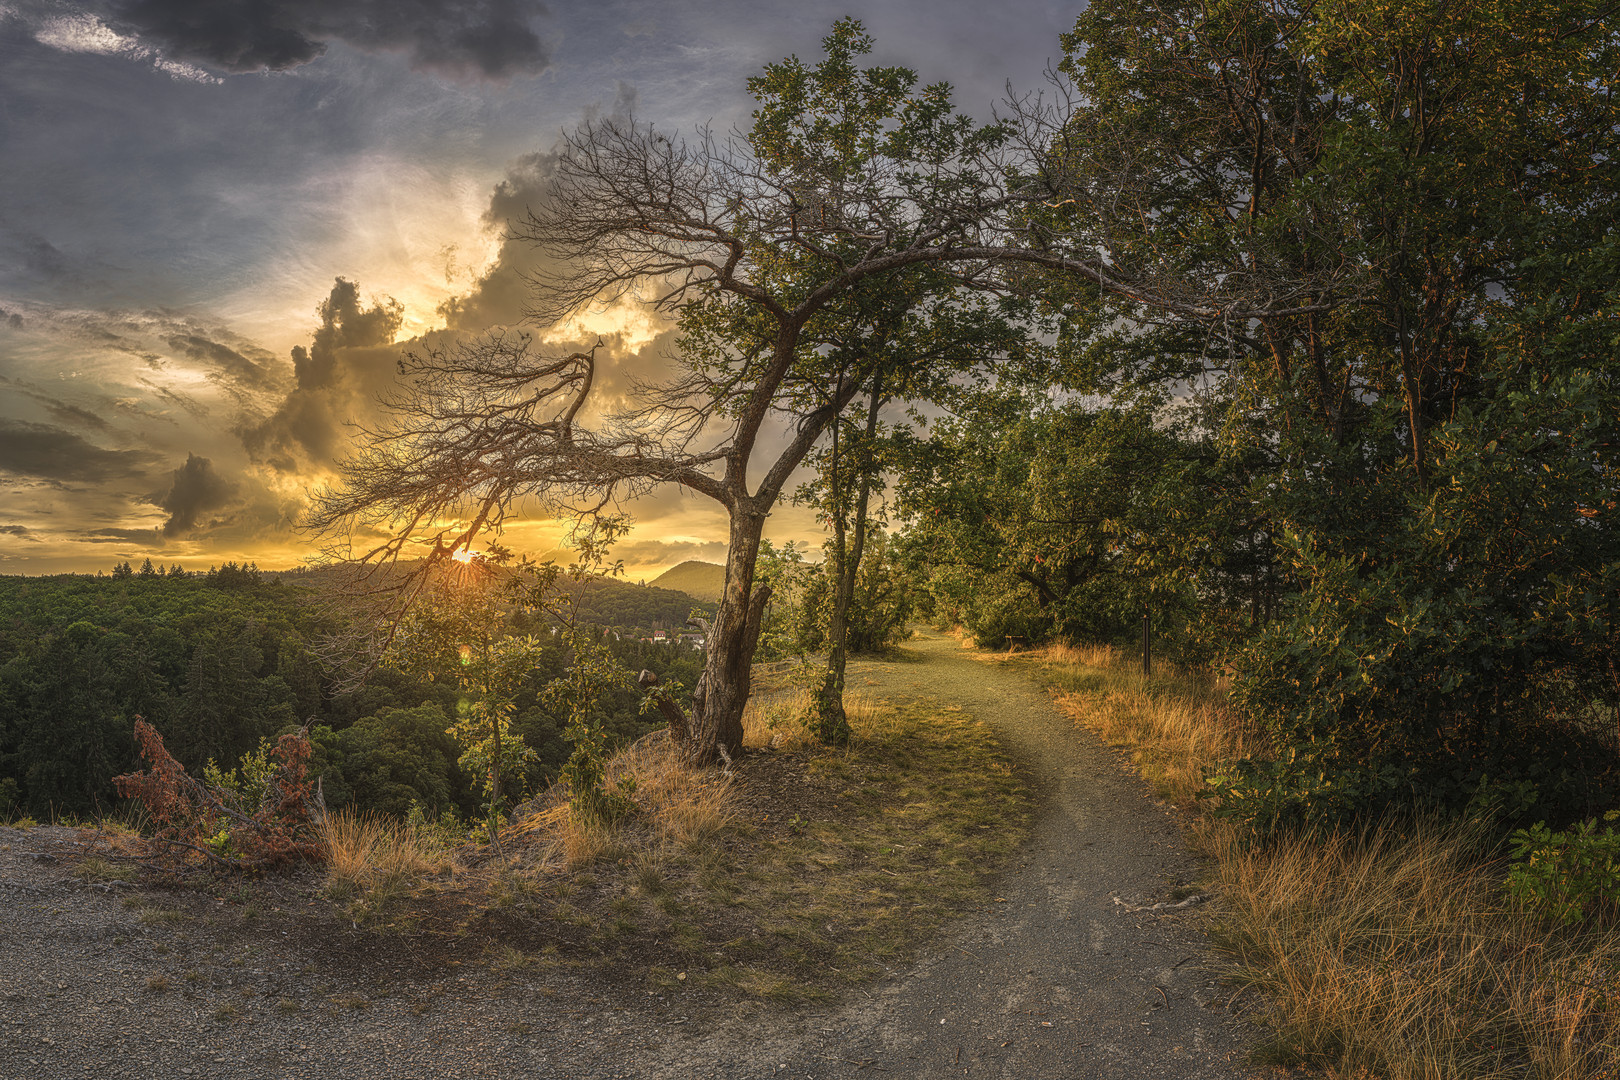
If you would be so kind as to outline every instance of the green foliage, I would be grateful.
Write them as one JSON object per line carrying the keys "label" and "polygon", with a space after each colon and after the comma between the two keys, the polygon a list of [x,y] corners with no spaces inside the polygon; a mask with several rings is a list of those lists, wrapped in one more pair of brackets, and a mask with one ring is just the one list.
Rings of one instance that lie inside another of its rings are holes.
{"label": "green foliage", "polygon": [[965,626],[987,647],[1011,637],[1125,644],[1134,641],[1143,612],[1151,613],[1162,652],[1179,659],[1202,660],[1268,609],[1277,588],[1265,535],[1233,529],[1224,495],[1242,487],[1241,462],[1222,455],[1184,414],[1142,406],[1096,409],[1083,402],[1044,404],[1034,395],[1011,388],[973,400],[962,419],[936,425],[928,441],[911,448],[899,485],[908,560],[928,576],[935,617]]}
{"label": "green foliage", "polygon": [[[577,618],[577,594],[552,595],[551,610],[563,626],[562,637],[571,651],[571,663],[563,675],[547,684],[541,700],[554,712],[568,717],[563,733],[572,750],[560,773],[568,783],[572,810],[587,821],[614,822],[633,810],[634,779],[625,779],[610,789],[606,783],[606,766],[610,748],[599,707],[612,688],[628,685],[631,676],[606,646],[599,631],[580,624]],[[628,530],[628,524],[615,519],[597,519],[588,530],[575,536],[578,558],[569,570],[569,577],[576,582],[600,575],[612,544]],[[531,595],[531,603],[545,607],[547,580],[542,579]],[[623,572],[620,563],[610,567],[613,575]]]}
{"label": "green foliage", "polygon": [[[848,649],[855,653],[874,653],[903,639],[913,612],[914,583],[908,571],[898,560],[894,543],[882,530],[874,527],[866,539],[866,549],[856,573],[848,618]],[[794,651],[801,653],[826,650],[834,586],[830,559],[805,570],[795,608],[791,613]]]}
{"label": "green foliage", "polygon": [[447,733],[462,750],[457,764],[478,780],[486,798],[484,805],[492,833],[498,840],[498,822],[511,796],[511,780],[520,776],[535,754],[511,728],[518,695],[542,647],[533,636],[510,634],[509,615],[524,602],[525,576],[505,570],[505,552],[495,551],[488,556],[440,565],[412,609],[400,623],[385,662],[406,671],[454,686],[460,696]]}
{"label": "green foliage", "polygon": [[0,775],[16,781],[22,803],[36,812],[89,812],[116,800],[110,777],[137,765],[132,729],[136,715],[151,721],[185,765],[198,771],[210,757],[230,764],[301,717],[320,714],[326,696],[305,644],[322,633],[322,622],[306,605],[309,592],[237,570],[241,580],[223,589],[205,576],[122,574],[112,576],[0,577]]}
{"label": "green foliage", "polygon": [[[1363,4],[1295,11],[1244,0],[1222,5],[1106,0],[1090,5],[1064,43],[1079,105],[1051,146],[1047,178],[1059,195],[1031,211],[1030,226],[1105,251],[1143,290],[1111,296],[1055,282],[1046,299],[1067,305],[1060,341],[1070,386],[1123,401],[1163,401],[1172,386],[1192,387],[1200,433],[1245,483],[1217,485],[1219,544],[1262,534],[1283,589],[1252,635],[1235,634],[1220,610],[1235,589],[1197,589],[1191,611],[1229,636],[1237,705],[1270,734],[1277,761],[1236,767],[1216,779],[1230,813],[1263,827],[1381,815],[1393,802],[1521,821],[1575,822],[1614,805],[1619,792],[1620,531],[1614,527],[1620,420],[1614,324],[1620,170],[1619,44],[1611,14],[1581,0],[1532,6],[1489,0],[1442,6]],[[1236,323],[1153,309],[1157,297],[1193,298],[1221,309],[1287,296],[1295,311]]]}
{"label": "green foliage", "polygon": [[255,809],[260,805],[277,767],[277,762],[272,759],[273,745],[269,739],[262,739],[257,750],[244,755],[236,767],[228,772],[221,769],[211,757],[202,770],[203,782],[216,791],[228,796],[239,806]]}
{"label": "green foliage", "polygon": [[[1515,831],[1509,839],[1510,865],[1505,887],[1509,896],[1553,921],[1567,925],[1595,915],[1620,913],[1620,833],[1610,824],[1599,829],[1596,819],[1580,822],[1567,831],[1553,831],[1543,822]],[[1620,811],[1609,811],[1602,820],[1612,823],[1620,819]]]}
{"label": "green foliage", "polygon": [[1240,759],[1212,767],[1204,779],[1209,788],[1201,795],[1218,800],[1210,810],[1212,816],[1234,822],[1255,838],[1272,839],[1295,833],[1326,836],[1353,823],[1373,808],[1385,805],[1402,790],[1404,776],[1396,768],[1345,761],[1331,743],[1315,742],[1291,747],[1273,760]]}
{"label": "green foliage", "polygon": [[[337,769],[346,787],[347,800],[360,809],[404,817],[418,806],[435,821],[445,814],[468,813],[474,808],[468,775],[485,776],[481,761],[464,766],[462,751],[449,732],[449,718],[439,705],[425,704],[412,709],[387,708],[360,720],[337,735]],[[508,760],[515,770],[522,763]]]}

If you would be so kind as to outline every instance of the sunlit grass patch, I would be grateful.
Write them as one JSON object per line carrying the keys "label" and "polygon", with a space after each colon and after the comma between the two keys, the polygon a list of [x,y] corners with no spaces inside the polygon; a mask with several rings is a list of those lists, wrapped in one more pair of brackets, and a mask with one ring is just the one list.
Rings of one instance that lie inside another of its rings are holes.
{"label": "sunlit grass patch", "polygon": [[743,745],[750,749],[793,750],[813,742],[807,722],[813,710],[813,698],[809,690],[799,686],[773,690],[768,685],[756,688],[745,708],[742,720],[744,732]]}
{"label": "sunlit grass patch", "polygon": [[152,927],[177,924],[185,920],[186,916],[184,912],[179,910],[153,907],[140,907],[136,920],[143,926]]}
{"label": "sunlit grass patch", "polygon": [[632,746],[615,757],[608,767],[609,782],[617,783],[622,776],[634,777],[637,809],[664,842],[685,845],[700,842],[718,833],[731,821],[734,814],[733,784],[731,777],[709,770],[694,770],[682,762],[672,746],[665,743]]}
{"label": "sunlit grass patch", "polygon": [[608,766],[609,783],[633,777],[636,812],[611,826],[576,821],[562,792],[510,830],[507,869],[494,874],[528,874],[541,883],[536,911],[548,928],[603,961],[655,956],[649,981],[672,990],[702,986],[768,1002],[816,1001],[897,964],[966,905],[984,896],[986,882],[1024,838],[1029,818],[1027,795],[988,729],[962,712],[922,705],[893,708],[857,688],[845,696],[854,736],[850,746],[830,749],[805,738],[774,738],[803,724],[756,725],[753,750],[727,770],[691,770],[666,741],[652,738],[621,752]]}
{"label": "sunlit grass patch", "polygon": [[737,970],[719,980],[752,996],[773,1000],[804,1000],[822,987],[861,982],[902,960],[968,903],[982,897],[986,881],[1023,840],[1029,820],[1027,795],[988,729],[968,716],[921,704],[892,708],[857,692],[845,700],[855,737],[847,751],[816,747],[797,755],[811,811],[768,815],[755,842],[727,852],[722,874],[712,874],[707,902],[698,897],[690,905],[702,926],[725,906],[748,914],[731,918],[738,932],[715,951]]}
{"label": "sunlit grass patch", "polygon": [[1218,761],[1265,754],[1266,745],[1227,708],[1225,682],[1206,672],[1181,670],[1165,663],[1156,664],[1153,677],[1144,679],[1139,663],[1103,646],[1054,645],[1046,647],[1044,677],[1059,693],[1059,705],[1067,714],[1114,746],[1129,750],[1143,775],[1162,797],[1185,809],[1191,807],[1204,787],[1204,769]]}
{"label": "sunlit grass patch", "polygon": [[407,895],[421,879],[448,871],[450,861],[444,852],[403,822],[381,815],[340,811],[330,814],[322,825],[322,837],[327,853],[327,893],[335,900],[352,901],[353,915],[371,918],[380,917],[386,909]]}

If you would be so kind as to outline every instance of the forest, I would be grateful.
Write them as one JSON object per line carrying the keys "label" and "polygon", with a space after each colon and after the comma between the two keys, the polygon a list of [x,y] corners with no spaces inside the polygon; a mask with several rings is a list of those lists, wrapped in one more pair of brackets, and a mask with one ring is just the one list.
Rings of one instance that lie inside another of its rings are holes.
{"label": "forest", "polygon": [[[140,767],[133,727],[137,716],[152,724],[173,756],[197,776],[213,765],[227,776],[280,735],[307,726],[327,804],[404,815],[416,804],[429,819],[473,814],[478,805],[476,778],[457,764],[462,751],[448,734],[461,698],[454,686],[395,666],[379,666],[359,685],[346,685],[320,653],[343,617],[322,600],[320,573],[272,573],[230,563],[203,573],[157,570],[149,561],[137,571],[124,562],[109,573],[38,578],[0,577],[0,814],[27,813],[42,818],[110,813],[121,801],[111,779]],[[676,628],[713,607],[675,592],[600,578],[570,583],[579,615],[623,668],[691,685],[700,662],[689,647],[647,642],[654,629]],[[563,671],[567,651],[549,637],[537,647],[514,701],[513,728],[534,751],[514,785],[520,794],[544,790],[568,756],[560,718],[539,701],[544,686]],[[655,726],[640,716],[638,695],[627,682],[599,702],[597,719],[613,746],[640,736]],[[534,632],[538,621],[515,609],[505,615],[512,633]]]}

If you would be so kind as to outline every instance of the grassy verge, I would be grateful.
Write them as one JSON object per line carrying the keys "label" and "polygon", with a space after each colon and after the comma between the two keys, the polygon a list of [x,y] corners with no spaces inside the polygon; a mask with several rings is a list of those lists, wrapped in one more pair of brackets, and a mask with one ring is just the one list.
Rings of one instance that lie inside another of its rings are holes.
{"label": "grassy verge", "polygon": [[[1502,867],[1481,853],[1480,839],[1465,826],[1432,824],[1370,830],[1366,835],[1248,845],[1220,822],[1194,818],[1195,840],[1213,856],[1222,900],[1213,937],[1234,961],[1234,980],[1262,992],[1273,1035],[1256,1053],[1261,1063],[1312,1066],[1333,1077],[1615,1080],[1620,1077],[1620,928],[1597,926],[1559,930],[1509,904],[1501,891]],[[1149,680],[1106,650],[1050,651],[1045,670],[1069,715],[1129,752],[1163,797],[1193,809],[1205,765],[1260,749],[1258,740],[1222,708],[1222,686],[1198,674],[1168,671]]]}
{"label": "grassy verge", "polygon": [[[344,849],[354,856],[333,864],[329,893],[381,926],[425,928],[452,902],[461,909],[460,927],[486,927],[491,967],[512,971],[556,965],[613,973],[611,978],[667,995],[700,989],[761,1001],[792,1002],[825,998],[900,965],[949,918],[979,898],[1028,830],[1028,796],[988,730],[959,711],[912,706],[897,708],[851,694],[848,700],[855,740],[843,750],[809,742],[791,716],[803,704],[788,692],[761,700],[746,716],[748,753],[726,774],[688,771],[656,741],[631,747],[611,762],[610,776],[634,775],[638,812],[612,829],[576,821],[560,794],[507,831],[502,857],[480,860],[458,851],[435,877],[432,852],[402,853],[408,837],[397,830],[378,841],[359,828]],[[415,881],[411,898],[398,897],[400,882]]]}

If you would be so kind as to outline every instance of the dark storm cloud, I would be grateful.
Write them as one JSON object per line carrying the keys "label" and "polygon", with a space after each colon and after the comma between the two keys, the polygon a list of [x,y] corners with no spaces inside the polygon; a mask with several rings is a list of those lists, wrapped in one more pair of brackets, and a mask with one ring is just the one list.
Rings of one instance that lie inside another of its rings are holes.
{"label": "dark storm cloud", "polygon": [[534,0],[114,0],[107,13],[113,27],[161,46],[165,54],[229,72],[281,71],[308,63],[326,52],[328,42],[341,41],[359,50],[405,52],[415,67],[450,75],[475,75],[492,78],[539,74],[548,65],[548,50],[532,26],[546,9]]}
{"label": "dark storm cloud", "polygon": [[0,525],[0,535],[12,536],[35,543],[40,542],[26,526],[14,524]]}
{"label": "dark storm cloud", "polygon": [[171,538],[182,535],[195,529],[201,515],[229,506],[236,494],[237,485],[214,470],[210,459],[188,454],[186,464],[172,473],[173,482],[169,492],[154,501],[170,515],[161,528],[162,536]]}
{"label": "dark storm cloud", "polygon": [[358,285],[338,277],[327,299],[317,309],[321,320],[308,349],[298,345],[291,351],[297,384],[268,419],[237,431],[251,458],[286,472],[297,471],[302,463],[330,463],[340,446],[345,424],[370,413],[375,396],[393,378],[399,351],[391,345],[403,319],[402,306],[392,299],[362,303]]}
{"label": "dark storm cloud", "polygon": [[505,233],[497,257],[466,295],[451,298],[437,308],[449,329],[475,331],[498,325],[511,325],[521,322],[531,301],[531,278],[554,265],[533,244],[509,235],[510,228],[525,218],[531,209],[542,205],[560,154],[553,150],[522,155],[495,187],[484,215],[484,223]]}
{"label": "dark storm cloud", "polygon": [[9,312],[0,307],[0,322],[13,329],[21,329],[24,324],[23,316],[19,313],[13,312]]}
{"label": "dark storm cloud", "polygon": [[157,536],[153,529],[133,530],[129,529],[105,528],[76,534],[75,539],[81,542],[104,544],[108,543],[125,544],[131,543],[149,547]]}
{"label": "dark storm cloud", "polygon": [[139,477],[155,460],[153,454],[135,450],[114,451],[95,446],[79,436],[53,426],[23,422],[0,420],[0,471],[60,482],[102,483]]}
{"label": "dark storm cloud", "polygon": [[168,346],[192,359],[212,365],[222,374],[260,388],[273,386],[276,380],[272,372],[226,344],[196,333],[174,335],[168,338]]}
{"label": "dark storm cloud", "polygon": [[71,258],[42,235],[16,226],[0,217],[0,262],[6,265],[8,278],[30,281],[55,288],[83,285],[85,278],[83,271]]}

